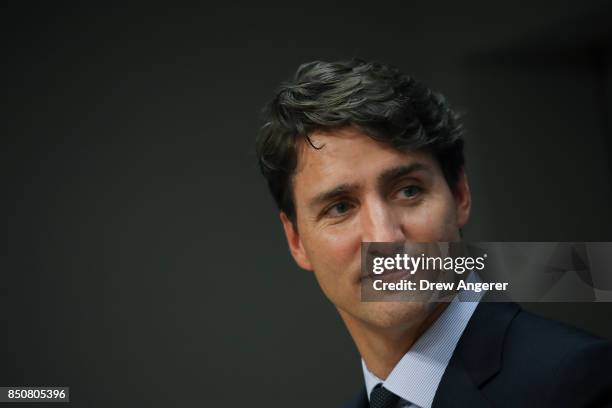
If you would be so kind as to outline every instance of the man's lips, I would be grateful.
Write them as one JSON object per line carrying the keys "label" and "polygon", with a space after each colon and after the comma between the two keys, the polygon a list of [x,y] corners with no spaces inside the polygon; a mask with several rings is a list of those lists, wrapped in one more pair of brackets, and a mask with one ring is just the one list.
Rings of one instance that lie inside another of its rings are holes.
{"label": "man's lips", "polygon": [[369,280],[373,281],[376,280],[384,280],[382,281],[391,280],[396,280],[409,277],[414,277],[410,270],[400,270],[396,269],[392,270],[386,271],[381,274],[375,274],[371,272],[365,275],[361,274],[360,281]]}

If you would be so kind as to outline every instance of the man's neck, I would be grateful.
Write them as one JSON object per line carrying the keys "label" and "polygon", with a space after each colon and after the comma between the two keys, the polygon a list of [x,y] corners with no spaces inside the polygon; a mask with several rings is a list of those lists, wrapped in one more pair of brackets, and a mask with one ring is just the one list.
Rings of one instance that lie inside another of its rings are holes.
{"label": "man's neck", "polygon": [[431,311],[423,320],[408,327],[396,328],[379,328],[359,320],[339,309],[339,313],[346,325],[369,371],[379,378],[385,380],[400,360],[426,330],[433,324],[448,305],[448,303],[439,303]]}

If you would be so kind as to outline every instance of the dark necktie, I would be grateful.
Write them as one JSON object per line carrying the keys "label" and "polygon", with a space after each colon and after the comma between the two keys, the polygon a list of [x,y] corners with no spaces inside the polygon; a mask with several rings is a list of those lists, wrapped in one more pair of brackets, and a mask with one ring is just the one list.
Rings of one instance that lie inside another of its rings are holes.
{"label": "dark necktie", "polygon": [[399,397],[388,390],[381,385],[383,384],[378,384],[372,391],[370,395],[370,408],[396,408],[399,398]]}

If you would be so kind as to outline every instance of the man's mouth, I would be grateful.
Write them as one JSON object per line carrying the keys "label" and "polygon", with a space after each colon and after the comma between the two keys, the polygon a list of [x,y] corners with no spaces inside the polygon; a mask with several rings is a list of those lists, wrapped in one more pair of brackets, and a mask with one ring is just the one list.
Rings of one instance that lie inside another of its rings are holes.
{"label": "man's mouth", "polygon": [[362,282],[366,280],[374,281],[375,280],[381,280],[386,282],[397,281],[401,279],[405,279],[412,280],[415,275],[411,271],[402,269],[396,269],[387,271],[381,274],[376,274],[370,271],[366,274],[362,274],[360,280]]}

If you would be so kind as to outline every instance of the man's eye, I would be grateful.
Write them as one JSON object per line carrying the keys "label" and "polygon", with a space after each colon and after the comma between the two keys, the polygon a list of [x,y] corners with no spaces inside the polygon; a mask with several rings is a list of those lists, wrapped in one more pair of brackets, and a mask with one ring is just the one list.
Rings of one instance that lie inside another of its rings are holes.
{"label": "man's eye", "polygon": [[325,214],[330,217],[338,217],[343,215],[347,212],[352,208],[352,205],[348,202],[339,202],[328,209]]}
{"label": "man's eye", "polygon": [[418,186],[414,185],[410,185],[401,189],[398,193],[401,199],[402,198],[413,198],[420,194],[423,190]]}

